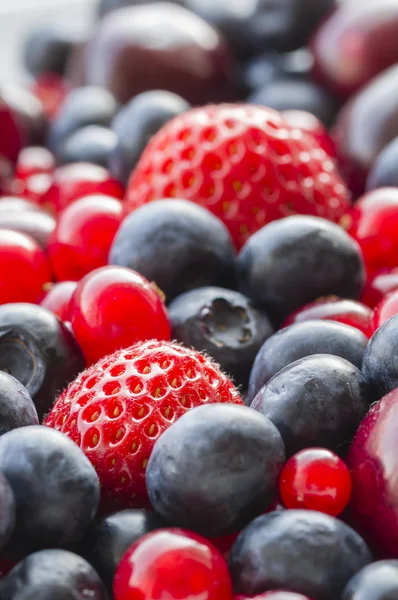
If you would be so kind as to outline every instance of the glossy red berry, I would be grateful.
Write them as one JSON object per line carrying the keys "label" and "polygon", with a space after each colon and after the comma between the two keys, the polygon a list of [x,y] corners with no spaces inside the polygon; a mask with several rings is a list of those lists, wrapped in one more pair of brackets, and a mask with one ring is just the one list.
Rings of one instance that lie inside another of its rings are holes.
{"label": "glossy red berry", "polygon": [[288,591],[278,590],[276,591],[271,591],[265,592],[254,597],[250,597],[241,595],[235,596],[234,600],[309,600],[309,598],[300,594],[294,592]]}
{"label": "glossy red berry", "polygon": [[93,194],[104,194],[115,198],[122,199],[124,194],[124,190],[122,185],[117,180],[112,177],[106,169],[100,166],[89,163],[73,163],[56,168],[54,173],[53,184],[49,188],[46,194],[42,196],[41,202],[46,205],[48,209],[56,213],[61,211],[74,201],[85,196]]}
{"label": "glossy red berry", "polygon": [[122,220],[122,205],[119,200],[105,195],[91,195],[76,201],[66,208],[60,215],[55,229],[48,244],[48,253],[53,271],[58,281],[67,280],[78,281],[85,275],[95,269],[106,265],[111,244]]}
{"label": "glossy red berry", "polygon": [[43,147],[37,146],[33,146],[22,149],[19,155],[15,171],[15,178],[18,179],[25,180],[34,175],[43,174],[51,174],[55,168],[55,158],[49,150]]}
{"label": "glossy red berry", "polygon": [[43,286],[52,280],[49,264],[45,253],[32,238],[24,234],[6,229],[0,229],[0,304],[15,302],[35,302],[42,296]]}
{"label": "glossy red berry", "polygon": [[137,342],[149,339],[170,340],[171,330],[165,306],[158,290],[139,274],[129,269],[121,267],[108,266],[94,270],[80,281],[72,297],[70,304],[70,321],[76,338],[85,356],[88,365],[121,348],[125,348]]}
{"label": "glossy red berry", "polygon": [[299,452],[288,460],[282,472],[280,480],[280,494],[284,505],[288,508],[316,510],[334,516],[339,515],[349,503],[352,487],[351,476],[348,468],[341,458],[329,450],[321,448],[309,448]]}
{"label": "glossy red berry", "polygon": [[373,314],[372,310],[367,306],[359,302],[347,299],[343,299],[331,296],[319,299],[302,307],[287,318],[281,327],[310,320],[333,320],[357,328],[369,337],[373,330],[371,326],[371,321]]}
{"label": "glossy red berry", "polygon": [[371,323],[372,331],[375,332],[380,326],[398,313],[398,289],[385,295],[379,303],[375,308],[372,319]]}
{"label": "glossy red berry", "polygon": [[317,141],[319,145],[327,154],[333,158],[336,158],[336,150],[334,142],[323,123],[314,115],[312,113],[300,110],[286,110],[281,113],[290,125],[302,130],[309,134]]}
{"label": "glossy red berry", "polygon": [[176,529],[165,529],[148,534],[137,541],[125,554],[116,572],[114,583],[114,600],[157,600],[163,598],[170,600],[232,600],[232,585],[226,562],[217,549],[212,546],[206,539],[187,531]]}
{"label": "glossy red berry", "polygon": [[346,227],[350,235],[356,239],[362,250],[366,266],[369,271],[380,269],[386,267],[397,267],[398,261],[398,188],[380,188],[366,194],[359,199],[349,213],[343,220],[342,225]]}
{"label": "glossy red berry", "polygon": [[375,308],[385,295],[393,291],[398,288],[398,267],[393,267],[391,268],[386,268],[372,273],[368,275],[361,297],[361,302],[362,302],[371,308]]}
{"label": "glossy red berry", "polygon": [[53,284],[41,301],[40,304],[58,316],[63,321],[69,321],[69,304],[73,294],[77,286],[77,282],[71,281],[63,281],[58,283]]}

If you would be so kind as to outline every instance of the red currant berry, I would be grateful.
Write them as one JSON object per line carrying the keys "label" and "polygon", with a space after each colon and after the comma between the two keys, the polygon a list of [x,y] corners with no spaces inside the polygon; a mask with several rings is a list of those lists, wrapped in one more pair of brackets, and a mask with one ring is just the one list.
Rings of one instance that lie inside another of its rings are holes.
{"label": "red currant berry", "polygon": [[212,538],[211,543],[226,557],[229,553],[239,534],[238,533],[233,534],[217,538]]}
{"label": "red currant berry", "polygon": [[368,306],[352,300],[347,300],[336,297],[325,297],[317,300],[304,306],[286,319],[282,326],[285,327],[292,324],[310,320],[332,320],[349,325],[358,329],[370,338],[372,331],[370,323],[372,318],[373,312]]}
{"label": "red currant berry", "polygon": [[58,213],[74,201],[85,196],[96,194],[104,194],[115,198],[122,199],[124,194],[123,186],[115,179],[111,177],[108,171],[103,167],[89,163],[73,163],[59,167],[55,170],[53,184],[45,196],[42,201],[53,212]]}
{"label": "red currant berry", "polygon": [[235,596],[234,600],[310,600],[307,597],[297,593],[288,591],[277,590],[279,591],[268,591],[254,597],[250,597],[241,595]]}
{"label": "red currant berry", "polygon": [[329,450],[321,448],[309,448],[299,452],[288,460],[281,474],[280,481],[280,495],[285,506],[290,509],[294,508],[316,510],[334,516],[339,515],[349,503],[352,487],[351,477],[348,467],[338,456]]}
{"label": "red currant berry", "polygon": [[319,145],[327,154],[333,158],[336,158],[336,150],[334,142],[322,122],[314,115],[309,112],[298,110],[287,110],[282,112],[282,114],[289,124],[304,131],[309,134],[318,141]]}
{"label": "red currant berry", "polygon": [[232,600],[232,585],[226,562],[217,549],[212,546],[206,539],[187,531],[175,529],[164,529],[145,535],[132,545],[122,559],[115,575],[114,584],[114,600],[138,600],[167,598],[167,600]]}
{"label": "red currant berry", "polygon": [[55,168],[55,160],[50,151],[43,147],[37,147],[33,146],[22,149],[19,155],[15,171],[15,175],[16,179],[25,180],[34,175],[43,174],[51,174]]}
{"label": "red currant berry", "polygon": [[371,308],[375,308],[385,295],[393,291],[398,288],[398,267],[391,268],[386,268],[372,273],[368,278],[363,290],[361,298],[361,302],[362,302]]}
{"label": "red currant berry", "polygon": [[64,281],[51,285],[49,290],[40,302],[41,306],[48,309],[56,315],[63,321],[69,321],[69,304],[73,294],[77,286],[77,282],[71,281]]}
{"label": "red currant berry", "polygon": [[344,220],[343,224],[350,235],[356,239],[361,247],[366,265],[369,270],[375,270],[387,267],[396,267],[398,263],[398,188],[380,188],[362,196],[356,203]]}
{"label": "red currant berry", "polygon": [[84,277],[79,283],[71,299],[69,310],[70,321],[76,338],[85,356],[88,365],[117,350],[147,339],[170,340],[171,330],[166,310],[159,291],[141,275],[129,269],[122,267],[107,266],[97,269]]}
{"label": "red currant berry", "polygon": [[6,229],[0,229],[0,304],[15,302],[35,302],[42,296],[43,286],[52,280],[50,269],[47,258],[40,246],[30,237],[24,234]]}
{"label": "red currant berry", "polygon": [[61,77],[56,74],[45,73],[40,75],[33,84],[31,90],[39,99],[41,101],[45,113],[50,120],[54,118],[67,95],[70,88],[66,81]]}
{"label": "red currant berry", "polygon": [[0,198],[0,214],[12,214],[16,213],[20,214],[23,212],[28,211],[41,212],[41,209],[35,203],[30,201],[26,199],[15,196],[4,196]]}
{"label": "red currant berry", "polygon": [[79,281],[84,275],[97,268],[106,265],[111,244],[122,220],[122,205],[120,201],[112,197],[101,195],[92,195],[76,201],[66,208],[60,215],[55,229],[48,244],[48,253],[54,274],[58,281],[66,280]]}
{"label": "red currant berry", "polygon": [[392,317],[398,314],[398,290],[394,290],[396,291],[391,292],[384,297],[375,308],[371,324],[373,332],[374,332],[384,323]]}

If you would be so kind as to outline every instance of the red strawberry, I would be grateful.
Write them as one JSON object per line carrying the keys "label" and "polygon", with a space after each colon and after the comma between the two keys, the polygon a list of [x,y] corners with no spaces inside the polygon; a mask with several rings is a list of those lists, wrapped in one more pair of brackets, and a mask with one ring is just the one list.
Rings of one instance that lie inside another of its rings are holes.
{"label": "red strawberry", "polygon": [[175,343],[152,340],[119,351],[103,359],[80,375],[59,398],[44,423],[66,434],[79,445],[97,470],[102,486],[103,507],[107,509],[125,508],[134,506],[143,507],[148,504],[145,481],[145,469],[155,441],[173,422],[191,408],[207,403],[222,402],[242,403],[239,394],[232,383],[209,358],[194,350],[187,349]]}
{"label": "red strawberry", "polygon": [[293,126],[277,112],[264,107],[245,105],[220,105],[194,109],[178,116],[163,127],[149,143],[129,181],[126,203],[128,213],[150,201],[167,197],[186,198],[207,208],[222,220],[228,228],[237,246],[241,247],[248,237],[270,221],[296,213],[315,215],[337,222],[348,211],[350,204],[349,192],[338,174],[333,161],[320,147],[314,137]]}

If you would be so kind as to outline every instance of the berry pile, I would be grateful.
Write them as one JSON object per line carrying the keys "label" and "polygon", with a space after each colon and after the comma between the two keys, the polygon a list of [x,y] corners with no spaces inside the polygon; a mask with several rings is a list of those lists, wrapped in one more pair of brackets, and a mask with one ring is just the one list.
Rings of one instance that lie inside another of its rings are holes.
{"label": "berry pile", "polygon": [[227,0],[98,0],[93,29],[85,34],[45,23],[27,35],[23,55],[29,82],[0,84],[0,600],[390,600],[398,598],[398,65],[398,4],[396,0],[288,0],[273,2]]}

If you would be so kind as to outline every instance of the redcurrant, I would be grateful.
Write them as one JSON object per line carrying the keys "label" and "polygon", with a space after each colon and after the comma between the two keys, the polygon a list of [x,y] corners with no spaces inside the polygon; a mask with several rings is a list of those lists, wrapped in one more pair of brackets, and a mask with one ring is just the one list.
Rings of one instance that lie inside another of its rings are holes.
{"label": "redcurrant", "polygon": [[72,296],[77,286],[77,282],[71,281],[63,281],[52,285],[51,285],[50,289],[42,299],[40,304],[58,316],[63,321],[69,321],[69,304]]}
{"label": "redcurrant", "polygon": [[375,308],[378,303],[382,300],[384,296],[398,288],[398,267],[391,268],[386,268],[369,274],[361,296],[361,301],[371,308]]}
{"label": "redcurrant", "polygon": [[142,536],[125,554],[117,570],[114,581],[114,600],[153,600],[163,598],[170,600],[232,600],[232,585],[226,562],[218,550],[205,539],[188,531],[173,529],[164,529]]}
{"label": "redcurrant", "polygon": [[38,147],[33,146],[22,149],[19,155],[15,171],[15,177],[18,179],[25,180],[34,175],[41,174],[51,174],[55,168],[55,161],[54,157],[50,151],[43,147],[38,146]]}
{"label": "redcurrant", "polygon": [[129,269],[121,267],[108,266],[94,270],[79,282],[70,302],[70,321],[76,338],[86,358],[87,364],[91,364],[118,349],[127,347],[137,342],[149,339],[170,340],[171,330],[166,310],[159,291],[141,275]]}
{"label": "redcurrant", "polygon": [[372,320],[371,325],[374,332],[384,323],[390,318],[398,314],[398,290],[394,290],[382,298],[382,299],[376,307],[374,311]]}
{"label": "redcurrant", "polygon": [[106,195],[91,195],[76,201],[66,208],[60,215],[55,229],[48,244],[48,253],[54,274],[58,281],[66,280],[79,281],[84,275],[97,268],[106,265],[111,244],[122,220],[122,205],[120,201]]}
{"label": "redcurrant", "polygon": [[334,516],[339,515],[349,503],[352,487],[351,476],[348,468],[341,458],[329,450],[321,448],[309,448],[299,452],[288,460],[281,474],[280,481],[280,495],[286,508],[297,508],[315,510]]}

